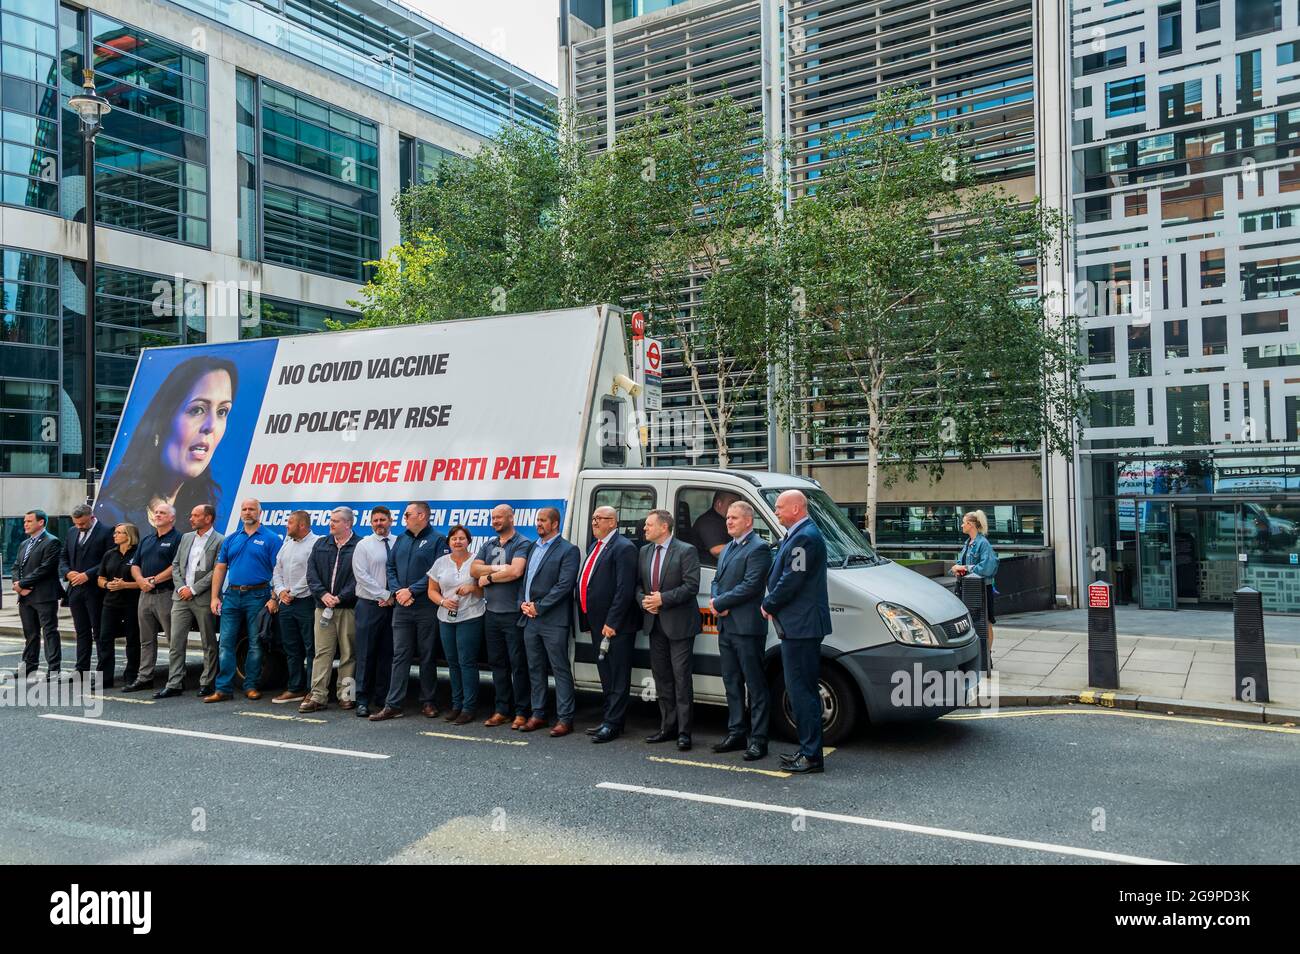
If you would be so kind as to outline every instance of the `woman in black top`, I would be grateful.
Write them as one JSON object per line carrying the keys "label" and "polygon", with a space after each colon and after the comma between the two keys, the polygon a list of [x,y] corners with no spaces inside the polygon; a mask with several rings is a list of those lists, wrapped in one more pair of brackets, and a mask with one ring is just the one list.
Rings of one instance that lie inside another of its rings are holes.
{"label": "woman in black top", "polygon": [[131,563],[135,556],[139,540],[138,528],[132,523],[121,523],[114,528],[113,539],[115,546],[107,551],[99,569],[98,586],[107,592],[104,598],[99,637],[97,671],[103,674],[103,688],[112,688],[114,681],[115,655],[115,640],[124,636],[126,640],[126,666],[122,677],[127,685],[134,682],[138,674],[140,650],[137,612],[140,589],[131,572]]}

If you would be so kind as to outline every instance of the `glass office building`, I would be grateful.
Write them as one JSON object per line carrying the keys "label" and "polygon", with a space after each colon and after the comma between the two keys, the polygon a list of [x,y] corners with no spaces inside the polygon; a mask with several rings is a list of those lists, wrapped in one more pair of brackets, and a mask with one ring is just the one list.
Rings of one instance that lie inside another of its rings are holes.
{"label": "glass office building", "polygon": [[1089,550],[1105,555],[1122,599],[1149,608],[1224,607],[1241,584],[1261,590],[1266,611],[1300,613],[1300,288],[1300,8],[1290,0],[1202,0],[1158,4],[1075,0],[1071,6],[1071,188],[1077,304],[1084,317],[1088,383],[1095,396],[1080,463]]}
{"label": "glass office building", "polygon": [[[103,464],[140,350],[144,347],[312,332],[355,319],[353,300],[377,258],[402,237],[393,201],[401,187],[428,180],[448,157],[470,154],[508,122],[550,123],[554,88],[392,0],[266,0],[64,3],[54,0],[0,0],[0,263],[4,311],[0,355],[0,473],[4,543],[24,509],[38,507],[60,516],[81,500],[87,405],[97,467]],[[79,122],[66,103],[82,86],[82,69],[92,69],[96,90],[113,106],[97,139],[94,170],[85,169]],[[86,294],[95,295],[95,395],[84,394]],[[87,183],[95,188],[98,266],[93,277],[85,275]]]}

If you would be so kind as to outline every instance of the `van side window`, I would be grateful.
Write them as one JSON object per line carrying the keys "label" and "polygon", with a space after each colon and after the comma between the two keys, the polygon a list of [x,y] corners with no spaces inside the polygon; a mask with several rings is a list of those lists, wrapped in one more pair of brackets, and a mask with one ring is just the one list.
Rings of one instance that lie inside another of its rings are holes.
{"label": "van side window", "polygon": [[[734,501],[743,499],[740,495],[730,491],[701,487],[688,487],[677,490],[674,508],[674,534],[680,539],[696,547],[702,566],[715,567],[718,556],[730,540],[725,521],[726,508]],[[761,515],[755,514],[755,531],[768,543],[778,539]]]}
{"label": "van side window", "polygon": [[626,434],[625,416],[624,411],[625,403],[621,398],[605,395],[601,401],[601,419],[599,425],[604,435],[615,435],[615,440],[603,440],[601,444],[601,464],[606,467],[621,467],[626,465],[627,449],[621,437]]}
{"label": "van side window", "polygon": [[[657,494],[652,488],[642,487],[602,487],[595,491],[592,498],[592,511],[601,506],[612,506],[618,514],[618,532],[639,546],[644,543],[644,522],[650,511],[657,508]],[[587,541],[591,542],[591,531],[587,527]]]}

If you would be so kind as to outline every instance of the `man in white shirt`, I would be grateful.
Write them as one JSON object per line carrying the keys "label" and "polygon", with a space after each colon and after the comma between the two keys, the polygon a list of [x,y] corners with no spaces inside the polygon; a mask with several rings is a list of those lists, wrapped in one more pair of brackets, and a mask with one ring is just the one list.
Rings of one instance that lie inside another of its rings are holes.
{"label": "man in white shirt", "polygon": [[358,542],[353,558],[353,571],[356,583],[356,623],[355,646],[356,670],[356,716],[367,719],[371,713],[370,702],[374,699],[381,708],[388,694],[391,675],[393,647],[392,616],[395,603],[393,594],[387,590],[387,557],[393,541],[391,534],[392,516],[389,507],[378,505],[370,510],[369,522],[373,533]]}
{"label": "man in white shirt", "polygon": [[184,535],[176,551],[172,566],[172,578],[176,584],[172,594],[171,617],[169,635],[169,671],[167,686],[154,694],[154,698],[167,698],[180,695],[183,691],[188,637],[192,628],[199,631],[202,643],[203,665],[198,696],[207,696],[213,691],[218,669],[217,619],[210,611],[210,596],[213,571],[223,536],[213,528],[217,512],[211,504],[201,504],[194,507],[189,516],[192,531]]}
{"label": "man in white shirt", "polygon": [[286,523],[286,540],[277,555],[272,577],[272,597],[267,603],[268,611],[278,614],[281,640],[288,667],[287,689],[271,699],[273,703],[282,704],[303,700],[306,696],[314,652],[313,615],[314,605],[307,582],[307,563],[313,547],[322,537],[311,532],[310,516],[306,511],[298,510],[290,514]]}

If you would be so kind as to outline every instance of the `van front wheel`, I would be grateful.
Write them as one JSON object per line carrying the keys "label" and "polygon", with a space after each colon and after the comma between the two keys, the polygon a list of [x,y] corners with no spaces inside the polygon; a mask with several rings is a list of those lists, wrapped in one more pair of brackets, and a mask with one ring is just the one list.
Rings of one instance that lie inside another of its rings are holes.
{"label": "van front wheel", "polygon": [[[821,702],[823,726],[823,744],[838,745],[848,737],[856,725],[860,706],[856,692],[850,680],[839,670],[823,663],[819,677],[819,693]],[[769,687],[770,695],[772,730],[775,735],[787,741],[798,741],[797,729],[784,680],[783,670],[779,666],[773,671]]]}

